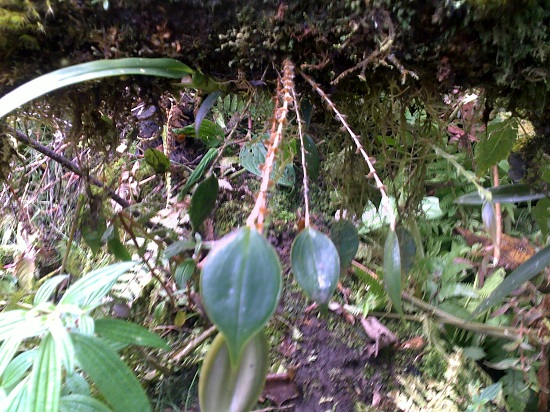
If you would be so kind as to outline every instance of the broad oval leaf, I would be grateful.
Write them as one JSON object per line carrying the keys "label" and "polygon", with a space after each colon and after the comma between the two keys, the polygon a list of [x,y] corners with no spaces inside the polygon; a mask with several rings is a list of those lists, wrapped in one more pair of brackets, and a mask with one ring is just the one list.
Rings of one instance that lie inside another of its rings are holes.
{"label": "broad oval leaf", "polygon": [[248,412],[255,404],[262,390],[269,367],[269,352],[267,340],[263,330],[253,336],[244,347],[238,364],[232,366],[227,344],[221,333],[215,338],[204,360],[199,381],[199,399],[201,412]]}
{"label": "broad oval leaf", "polygon": [[170,346],[162,339],[159,336],[140,325],[122,320],[109,318],[103,318],[95,320],[95,331],[98,335],[113,341],[129,345],[135,345],[169,350]]}
{"label": "broad oval leaf", "polygon": [[91,310],[100,304],[102,300],[111,289],[118,278],[123,274],[136,265],[136,262],[122,262],[94,270],[83,277],[74,284],[70,286],[61,299],[59,304],[71,304],[76,305],[86,310]]}
{"label": "broad oval leaf", "polygon": [[34,362],[31,374],[30,385],[28,389],[28,411],[45,412],[57,412],[59,408],[59,404],[61,384],[61,366],[62,360],[57,352],[55,343],[52,336],[49,332],[42,340],[35,356]]}
{"label": "broad oval leaf", "polygon": [[334,222],[331,228],[330,237],[338,252],[340,259],[340,264],[342,269],[347,268],[355,257],[359,246],[359,239],[358,232],[354,224],[348,220],[340,220],[335,222]]}
{"label": "broad oval leaf", "polygon": [[517,289],[524,283],[530,280],[536,276],[550,264],[550,246],[546,246],[521,265],[505,278],[502,282],[486,299],[482,301],[472,314],[472,317],[482,313],[490,308],[494,305],[501,303],[503,299]]}
{"label": "broad oval leaf", "polygon": [[157,174],[164,174],[170,170],[170,161],[165,154],[156,149],[152,148],[147,148],[144,153],[144,159],[148,165],[150,165]]}
{"label": "broad oval leaf", "polygon": [[329,237],[310,227],[306,227],[294,240],[291,252],[291,262],[292,270],[297,281],[309,298],[322,306],[327,305],[337,286],[340,274],[340,260],[337,249]]}
{"label": "broad oval leaf", "polygon": [[219,189],[218,180],[214,174],[213,174],[199,184],[199,185],[192,196],[189,211],[190,220],[194,231],[197,231],[213,209],[216,201]]}
{"label": "broad oval leaf", "polygon": [[42,303],[47,301],[52,295],[60,283],[69,277],[69,275],[58,275],[51,278],[45,281],[40,287],[36,293],[33,301],[33,305],[36,306]]}
{"label": "broad oval leaf", "polygon": [[478,176],[483,175],[490,167],[495,165],[500,161],[508,157],[516,141],[518,133],[518,123],[516,119],[512,118],[504,120],[498,118],[488,123],[486,132],[475,146],[476,171]]}
{"label": "broad oval leaf", "polygon": [[79,394],[69,394],[71,395],[63,396],[60,400],[60,412],[112,412],[112,410],[105,405],[99,401],[88,396],[83,395]]}
{"label": "broad oval leaf", "polygon": [[[504,185],[488,189],[492,196],[491,201],[494,203],[518,203],[541,199],[547,196],[546,194],[533,192],[529,186],[522,184],[511,184],[509,185]],[[476,191],[461,196],[455,200],[455,204],[472,205],[482,205],[486,201]]]}
{"label": "broad oval leaf", "polygon": [[401,293],[402,291],[402,275],[401,256],[398,237],[395,231],[389,229],[384,248],[384,285],[390,299],[397,311],[401,314],[403,314]]}
{"label": "broad oval leaf", "polygon": [[202,122],[198,131],[198,136],[195,136],[195,125],[193,124],[186,126],[182,128],[175,128],[171,131],[177,135],[190,136],[196,137],[204,143],[209,147],[218,147],[222,143],[225,136],[224,130],[221,126],[214,122],[205,118]]}
{"label": "broad oval leaf", "polygon": [[195,272],[196,268],[196,264],[195,259],[189,258],[182,261],[184,262],[179,263],[174,272],[174,279],[179,289],[184,289],[187,283]]}
{"label": "broad oval leaf", "polygon": [[[260,165],[264,164],[267,152],[267,150],[262,142],[251,142],[244,145],[241,149],[239,156],[239,162],[246,170],[258,176],[262,176],[262,172],[260,169]],[[277,184],[288,187],[293,187],[295,183],[295,171],[292,163],[286,165],[284,168],[280,177],[277,174],[279,167],[276,161],[271,174],[271,178],[278,177]]]}
{"label": "broad oval leaf", "polygon": [[236,365],[245,343],[264,326],[276,309],[280,296],[282,283],[280,262],[274,248],[256,230],[249,227],[243,227],[235,230],[221,239],[208,256],[203,267],[200,283],[202,301],[208,316],[224,336],[228,346],[232,364]]}
{"label": "broad oval leaf", "polygon": [[151,408],[147,397],[139,382],[128,367],[111,348],[99,339],[93,336],[84,335],[77,333],[71,333],[76,355],[76,362],[95,384],[102,396],[116,412],[140,411],[149,412]]}

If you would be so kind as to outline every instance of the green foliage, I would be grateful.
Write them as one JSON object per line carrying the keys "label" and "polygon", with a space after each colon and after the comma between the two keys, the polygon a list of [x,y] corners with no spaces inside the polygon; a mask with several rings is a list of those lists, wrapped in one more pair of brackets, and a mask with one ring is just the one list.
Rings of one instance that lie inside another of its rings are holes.
{"label": "green foliage", "polygon": [[393,230],[389,230],[387,236],[384,248],[384,286],[396,310],[402,315],[403,313],[401,293],[402,291],[402,268],[400,247],[398,238],[396,232]]}
{"label": "green foliage", "polygon": [[166,155],[158,150],[153,148],[147,148],[144,154],[144,160],[154,169],[155,173],[160,174],[164,174],[170,170],[170,162]]}
{"label": "green foliage", "polygon": [[291,261],[292,271],[298,283],[310,299],[319,305],[325,307],[327,306],[335,290],[339,280],[340,274],[340,260],[337,248],[329,237],[310,227],[306,227],[295,239],[292,246],[291,255]]}
{"label": "green foliage", "polygon": [[[262,142],[251,142],[244,145],[240,152],[239,161],[246,170],[258,176],[261,176],[262,172],[260,168],[265,162],[265,157],[267,153],[267,150]],[[283,186],[293,187],[296,179],[295,175],[295,171],[292,163],[285,165],[281,175],[281,166],[275,166],[272,175],[273,180],[278,177],[277,183]]]}
{"label": "green foliage", "polygon": [[502,160],[507,159],[513,148],[518,134],[518,127],[517,120],[514,118],[504,120],[499,118],[488,123],[486,132],[475,148],[476,171],[478,176],[485,174],[490,168]]}
{"label": "green foliage", "polygon": [[[123,321],[100,319],[95,323],[89,312],[100,305],[118,278],[135,265],[135,262],[125,262],[98,269],[88,274],[69,287],[57,305],[50,301],[58,285],[67,279],[66,274],[50,278],[38,289],[32,307],[26,310],[5,310],[0,313],[0,338],[3,342],[0,351],[0,363],[1,389],[6,395],[3,405],[9,410],[23,410],[50,411],[64,410],[78,404],[87,405],[95,410],[108,409],[100,401],[91,399],[90,392],[66,396],[62,394],[62,382],[71,380],[75,374],[80,374],[75,369],[75,364],[95,383],[103,399],[116,411],[136,410],[145,411],[150,410],[149,402],[138,381],[114,350],[110,348],[104,339],[122,346],[133,344],[167,349],[167,345],[158,337],[142,327]],[[33,337],[39,338],[38,349],[24,351],[18,357],[12,358],[24,340]],[[100,336],[94,337],[94,330]]]}
{"label": "green foliage", "polygon": [[200,227],[215,206],[219,188],[218,184],[218,180],[214,174],[213,174],[199,184],[192,197],[189,209],[190,220],[194,230],[198,231]]}
{"label": "green foliage", "polygon": [[338,251],[340,259],[340,264],[342,269],[345,269],[350,266],[357,253],[359,246],[359,239],[357,230],[354,224],[348,220],[338,220],[331,225],[330,238]]}

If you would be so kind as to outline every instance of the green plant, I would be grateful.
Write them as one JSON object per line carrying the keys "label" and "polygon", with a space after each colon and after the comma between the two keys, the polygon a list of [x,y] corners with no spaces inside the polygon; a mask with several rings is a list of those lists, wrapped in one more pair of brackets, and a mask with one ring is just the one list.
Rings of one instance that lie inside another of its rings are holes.
{"label": "green plant", "polygon": [[[94,270],[70,286],[62,295],[57,303],[53,302],[58,286],[68,280],[68,275],[58,275],[46,280],[36,292],[32,303],[23,309],[5,310],[0,313],[0,339],[3,343],[0,349],[0,398],[3,411],[37,410],[44,411],[67,411],[82,408],[97,411],[113,410],[118,411],[138,410],[143,411],[151,410],[147,397],[133,373],[121,360],[117,352],[130,344],[162,349],[168,349],[166,343],[143,327],[120,320],[105,318],[94,319],[93,313],[101,304],[119,277],[134,266],[136,262],[125,262]],[[101,397],[94,396],[88,381],[92,381]],[[22,347],[22,352],[15,356]]]}

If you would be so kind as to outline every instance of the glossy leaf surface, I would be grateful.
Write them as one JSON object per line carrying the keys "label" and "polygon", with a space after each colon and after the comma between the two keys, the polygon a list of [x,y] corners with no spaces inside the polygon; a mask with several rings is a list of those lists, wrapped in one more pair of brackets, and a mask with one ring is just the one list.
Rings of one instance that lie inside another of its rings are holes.
{"label": "glossy leaf surface", "polygon": [[331,228],[330,237],[338,252],[340,259],[340,264],[342,269],[346,268],[350,265],[356,254],[359,246],[359,241],[358,232],[354,224],[348,220],[341,220],[334,222]]}
{"label": "glossy leaf surface", "polygon": [[267,340],[263,330],[254,335],[247,343],[243,349],[239,362],[233,368],[230,358],[227,344],[222,334],[218,334],[214,340],[207,354],[202,367],[199,383],[199,399],[202,412],[248,412],[255,404],[262,390],[269,367],[269,352]]}
{"label": "glossy leaf surface", "polygon": [[322,306],[327,305],[337,286],[340,274],[340,260],[337,249],[329,237],[310,227],[306,227],[295,239],[291,251],[291,262],[292,270],[297,281],[309,298]]}
{"label": "glossy leaf surface", "polygon": [[279,260],[273,247],[255,230],[248,227],[243,227],[233,231],[220,240],[205,261],[200,282],[202,301],[208,316],[225,337],[233,365],[237,364],[242,349],[248,340],[263,327],[275,311],[280,297],[282,280]]}
{"label": "glossy leaf surface", "polygon": [[219,189],[218,180],[214,174],[213,174],[199,184],[192,197],[189,210],[189,216],[194,231],[198,231],[201,225],[211,212],[215,205]]}
{"label": "glossy leaf surface", "polygon": [[395,231],[389,229],[384,248],[384,285],[390,299],[397,311],[401,314],[403,314],[401,293],[402,291],[402,275],[401,256],[399,243],[397,235]]}

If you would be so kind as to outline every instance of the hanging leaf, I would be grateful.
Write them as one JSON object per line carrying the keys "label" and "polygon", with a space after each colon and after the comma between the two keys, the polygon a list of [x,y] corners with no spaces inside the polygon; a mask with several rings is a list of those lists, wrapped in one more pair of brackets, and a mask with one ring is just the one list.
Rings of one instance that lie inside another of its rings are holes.
{"label": "hanging leaf", "polygon": [[243,347],[249,339],[263,327],[275,311],[280,297],[282,280],[279,260],[273,247],[255,230],[249,227],[242,227],[225,236],[209,254],[204,264],[200,281],[202,301],[208,316],[224,336],[228,346],[232,365],[237,365]]}
{"label": "hanging leaf", "polygon": [[[533,192],[529,186],[521,184],[512,184],[510,185],[503,185],[495,188],[491,188],[488,190],[492,193],[492,197],[491,201],[494,203],[519,203],[546,198],[546,194]],[[455,200],[455,203],[466,205],[482,205],[485,201],[477,191],[461,196]]]}
{"label": "hanging leaf", "polygon": [[238,364],[232,366],[227,344],[221,333],[215,338],[204,360],[199,381],[199,396],[200,408],[202,412],[249,412],[256,403],[264,385],[269,367],[269,352],[268,343],[263,329],[252,337],[244,347]]}
{"label": "hanging leaf", "polygon": [[103,318],[95,320],[95,333],[100,336],[109,339],[109,340],[122,343],[126,345],[134,345],[169,350],[170,346],[162,339],[159,336],[140,325],[122,320],[109,318]]}
{"label": "hanging leaf", "polygon": [[147,148],[144,153],[144,159],[147,164],[150,165],[157,174],[164,174],[170,170],[170,161],[164,153],[156,149],[152,148]]}
{"label": "hanging leaf", "polygon": [[[241,150],[239,156],[239,162],[246,170],[258,176],[263,176],[259,166],[264,164],[267,152],[266,148],[262,142],[251,142],[244,145]],[[277,184],[288,187],[293,187],[295,183],[295,172],[293,164],[287,164],[283,170],[282,174],[277,181]],[[279,168],[275,162],[275,164],[270,178],[274,178]]]}
{"label": "hanging leaf", "polygon": [[191,199],[189,210],[189,216],[194,232],[198,231],[201,225],[211,212],[215,205],[219,189],[218,180],[214,174],[211,174],[208,178],[201,182],[195,191]]}
{"label": "hanging leaf", "polygon": [[348,220],[340,220],[335,222],[334,222],[331,228],[330,237],[338,252],[340,260],[340,264],[342,269],[349,267],[357,252],[359,245],[359,239],[357,230],[354,224]]}
{"label": "hanging leaf", "polygon": [[95,384],[102,396],[116,412],[141,411],[146,412],[151,411],[148,399],[138,380],[127,366],[112,349],[99,339],[93,336],[84,335],[77,333],[71,333],[76,355],[76,362]]}
{"label": "hanging leaf", "polygon": [[404,274],[408,274],[413,267],[416,256],[417,249],[416,248],[416,243],[413,236],[410,231],[402,227],[397,227],[396,232],[400,248],[401,265]]}
{"label": "hanging leaf", "polygon": [[550,235],[550,199],[546,198],[540,200],[532,210],[533,215],[544,237]]}
{"label": "hanging leaf", "polygon": [[37,349],[33,349],[22,352],[11,361],[1,376],[2,376],[0,387],[8,391],[9,391],[21,382],[21,380],[32,366]]}
{"label": "hanging leaf", "polygon": [[131,261],[132,258],[130,253],[126,247],[122,243],[118,237],[113,237],[107,241],[107,246],[109,251],[118,259],[122,261]]}
{"label": "hanging leaf", "polygon": [[399,243],[397,235],[395,231],[389,230],[384,248],[384,285],[390,299],[398,312],[403,315],[401,292],[402,292],[402,274],[401,257]]}
{"label": "hanging leaf", "polygon": [[0,376],[4,378],[0,381],[0,388],[4,387],[4,380],[5,378],[3,376],[4,372],[11,362],[17,352],[22,340],[16,336],[12,336],[5,339],[0,348]]}
{"label": "hanging leaf", "polygon": [[173,128],[172,132],[178,135],[189,136],[195,137],[205,143],[209,147],[218,147],[223,141],[225,136],[224,131],[222,127],[216,123],[208,119],[204,119],[201,124],[196,137],[195,134],[195,124],[188,125],[182,128]]}
{"label": "hanging leaf", "polygon": [[177,266],[174,273],[174,279],[179,289],[184,289],[187,283],[195,272],[196,268],[196,264],[193,258],[188,258]]}
{"label": "hanging leaf", "polygon": [[309,298],[321,306],[328,305],[330,299],[336,288],[340,274],[340,260],[337,249],[329,237],[310,227],[306,227],[294,240],[291,252],[291,262],[292,270],[297,281]]}
{"label": "hanging leaf", "polygon": [[105,219],[101,212],[97,210],[91,212],[90,207],[86,207],[82,213],[80,221],[80,228],[82,237],[95,256],[103,244],[102,238],[107,228]]}
{"label": "hanging leaf", "polygon": [[217,149],[211,148],[205,155],[193,171],[189,176],[184,187],[182,189],[178,195],[178,200],[182,200],[184,197],[194,184],[200,180],[209,164],[212,162],[217,155]]}
{"label": "hanging leaf", "polygon": [[496,119],[488,123],[486,133],[477,144],[475,148],[476,171],[478,176],[482,176],[491,167],[497,164],[503,159],[507,159],[512,150],[517,138],[517,131],[518,125],[516,119],[512,118],[506,120]]}
{"label": "hanging leaf", "polygon": [[56,346],[53,338],[51,334],[47,334],[42,340],[37,351],[31,373],[30,385],[28,395],[28,407],[27,411],[46,412],[57,412],[59,408],[59,402],[62,376],[61,375],[61,358],[56,350]]}
{"label": "hanging leaf", "polygon": [[[195,121],[194,125],[196,138],[199,139],[199,133],[201,125],[203,120],[206,116],[217,100],[221,93],[221,91],[217,90],[212,93],[204,99],[199,108],[195,117]],[[195,82],[195,77],[193,79]]]}
{"label": "hanging leaf", "polygon": [[496,243],[497,233],[497,223],[495,211],[494,206],[491,201],[486,201],[482,207],[482,218],[485,230],[486,230],[494,244]]}
{"label": "hanging leaf", "polygon": [[472,315],[473,316],[479,315],[493,306],[502,302],[504,298],[520,287],[524,283],[530,280],[536,276],[550,264],[550,246],[546,246],[521,265],[505,278],[501,284],[483,301],[479,305],[474,311]]}
{"label": "hanging leaf", "polygon": [[306,164],[306,168],[309,180],[313,182],[318,180],[319,173],[320,157],[319,152],[315,143],[311,136],[306,134],[304,137],[304,143]]}

